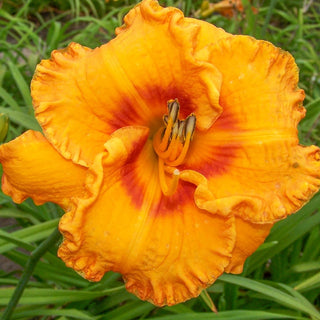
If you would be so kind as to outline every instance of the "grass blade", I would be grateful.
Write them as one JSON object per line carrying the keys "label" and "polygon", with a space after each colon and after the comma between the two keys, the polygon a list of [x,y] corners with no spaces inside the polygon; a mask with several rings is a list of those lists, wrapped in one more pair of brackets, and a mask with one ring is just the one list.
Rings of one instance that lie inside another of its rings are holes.
{"label": "grass blade", "polygon": [[258,292],[264,296],[269,300],[274,301],[285,306],[295,310],[301,311],[310,315],[316,318],[316,319],[320,319],[320,313],[316,310],[314,306],[309,303],[306,299],[301,296],[301,299],[298,299],[297,296],[292,296],[271,286],[265,284],[257,281],[238,276],[227,274],[223,274],[218,280],[243,287]]}
{"label": "grass blade", "polygon": [[[11,236],[18,238],[22,241],[29,242],[42,240],[49,236],[57,226],[59,218],[54,220],[48,221],[43,223],[13,232]],[[16,245],[0,239],[0,253],[3,253],[12,249],[16,247]]]}
{"label": "grass blade", "polygon": [[[24,293],[19,302],[20,304],[41,305],[45,305],[70,302],[99,298],[125,289],[123,285],[118,287],[94,292],[82,290],[69,290],[47,289],[43,289],[35,288],[25,289]],[[14,290],[13,288],[0,288],[0,305],[6,306],[7,305]]]}
{"label": "grass blade", "polygon": [[154,320],[249,320],[280,319],[306,320],[310,318],[298,317],[300,316],[284,313],[276,313],[263,311],[241,310],[235,311],[229,311],[219,312],[218,314],[208,313],[190,313],[175,315],[173,319],[172,315],[169,316],[148,318]]}
{"label": "grass blade", "polygon": [[8,66],[12,75],[25,103],[25,104],[29,110],[29,112],[33,112],[31,95],[30,94],[29,86],[26,82],[19,69],[11,60],[8,60],[7,63]]}
{"label": "grass blade", "polygon": [[316,288],[320,288],[320,272],[316,274],[309,278],[297,285],[294,289],[300,291],[304,291],[311,290]]}
{"label": "grass blade", "polygon": [[33,320],[34,317],[43,316],[63,316],[74,319],[85,320],[93,320],[97,318],[92,316],[91,316],[85,312],[75,309],[44,309],[36,308],[36,309],[24,311],[19,311],[14,313],[12,317],[12,319],[17,319],[29,317],[29,320],[31,316]]}
{"label": "grass blade", "polygon": [[11,109],[10,108],[0,107],[0,112],[7,114],[10,120],[11,121],[17,124],[22,126],[27,129],[31,129],[37,131],[41,131],[41,127],[33,116],[25,112]]}

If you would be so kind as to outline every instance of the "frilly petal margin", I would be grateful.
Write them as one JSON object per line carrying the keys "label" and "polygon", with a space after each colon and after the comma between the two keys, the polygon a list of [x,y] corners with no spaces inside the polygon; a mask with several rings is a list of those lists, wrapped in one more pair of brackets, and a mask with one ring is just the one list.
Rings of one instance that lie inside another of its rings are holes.
{"label": "frilly petal margin", "polygon": [[87,170],[80,166],[76,165],[70,161],[63,158],[49,143],[40,132],[29,130],[14,140],[0,146],[0,161],[3,167],[2,186],[3,192],[11,197],[15,203],[20,203],[29,197],[38,205],[48,202],[54,202],[65,208],[69,207],[72,198],[85,196],[85,189],[84,184]]}
{"label": "frilly petal margin", "polygon": [[[86,68],[94,67],[90,61],[95,61],[97,58],[93,50],[82,46],[76,43],[71,43],[66,49],[56,50],[52,51],[50,60],[43,60],[38,64],[31,83],[31,93],[36,117],[43,130],[45,136],[55,148],[59,151],[61,155],[67,159],[71,159],[74,163],[89,167],[92,162],[96,154],[103,150],[103,145],[108,137],[108,128],[106,123],[96,114],[95,109],[101,108],[101,103],[97,104],[97,96],[103,94],[99,91],[93,92],[88,89],[90,78],[88,78]],[[101,70],[95,68],[96,74],[99,75]],[[100,81],[102,81],[100,74]]]}
{"label": "frilly petal margin", "polygon": [[[160,119],[166,111],[163,107],[163,100],[178,99],[181,106],[181,117],[184,118],[192,112],[197,113],[197,127],[201,130],[207,130],[220,115],[222,111],[219,101],[219,93],[221,82],[220,74],[212,64],[196,58],[198,46],[202,44],[203,34],[207,33],[209,28],[198,20],[185,18],[183,14],[179,9],[172,7],[162,8],[156,0],[144,0],[131,10],[124,19],[124,25],[116,30],[117,37],[112,44],[121,43],[121,49],[117,58],[120,64],[124,65],[128,58],[125,52],[131,48],[136,48],[138,43],[143,43],[138,56],[134,51],[131,57],[134,61],[139,61],[139,55],[143,54],[144,63],[143,76],[152,84],[151,88],[145,80],[135,77],[141,70],[138,63],[128,66],[127,75],[135,85],[144,101],[152,99],[158,103],[160,102],[160,106],[153,105],[153,109],[160,111],[158,115]],[[154,74],[154,65],[158,70]],[[150,63],[150,69],[145,66]]]}
{"label": "frilly petal margin", "polygon": [[[59,249],[58,254],[66,263],[66,265],[72,267],[81,274],[91,274],[86,277],[98,282],[104,273],[100,270],[92,268],[93,261],[88,257],[81,260],[73,254],[78,251],[86,237],[82,235],[85,225],[82,219],[87,219],[86,212],[91,205],[99,198],[99,194],[104,186],[103,182],[104,176],[104,166],[108,169],[107,185],[115,183],[115,179],[113,171],[121,170],[124,164],[137,154],[143,146],[148,136],[149,129],[145,127],[124,127],[114,132],[105,144],[105,151],[97,155],[93,164],[90,168],[85,183],[87,191],[88,197],[84,199],[78,199],[78,203],[74,203],[74,207],[63,216],[60,221],[59,228],[64,237],[64,241]],[[108,200],[109,202],[118,201],[118,194]],[[97,227],[104,227],[104,222],[97,223]],[[108,214],[108,210],[102,209],[103,213]],[[96,217],[92,220],[93,224],[97,221]],[[93,257],[97,254],[93,252]],[[83,261],[83,265],[79,262]]]}
{"label": "frilly petal margin", "polygon": [[268,236],[273,225],[273,223],[256,224],[242,219],[236,215],[235,219],[236,231],[236,241],[235,246],[232,253],[232,257],[230,263],[225,270],[225,272],[230,273],[237,274],[242,273],[244,264],[247,258],[252,255],[265,240],[267,236]]}
{"label": "frilly petal margin", "polygon": [[126,25],[117,29],[117,37],[108,43],[93,50],[72,42],[67,49],[53,51],[51,59],[42,61],[38,66],[31,84],[31,89],[36,117],[42,127],[46,137],[64,157],[84,166],[90,166],[98,153],[103,152],[103,144],[112,132],[122,127],[132,125],[147,126],[153,130],[157,130],[166,111],[167,100],[178,98],[181,106],[181,114],[184,118],[192,112],[197,112],[197,126],[202,130],[211,126],[222,110],[219,104],[219,93],[221,82],[220,74],[212,64],[195,58],[198,35],[206,32],[206,28],[195,20],[185,19],[182,12],[175,8],[161,8],[156,0],[144,0],[127,14],[124,20]]}
{"label": "frilly petal margin", "polygon": [[[300,209],[320,188],[320,149],[315,146],[304,147],[298,144],[297,125],[305,113],[302,103],[304,96],[304,91],[298,88],[298,69],[291,55],[265,41],[259,41],[247,36],[234,36],[221,39],[212,45],[210,61],[215,64],[223,76],[220,97],[220,102],[223,107],[223,112],[208,132],[203,133],[200,140],[195,138],[185,165],[194,166],[208,179],[208,187],[211,191],[216,202],[232,199],[238,199],[239,205],[234,212],[238,217],[253,223],[271,223],[284,218]],[[209,162],[215,162],[213,166],[208,166]],[[213,153],[217,158],[210,158]],[[221,169],[217,173],[217,167]]]}
{"label": "frilly petal margin", "polygon": [[221,91],[220,102],[223,108],[223,119],[225,123],[227,117],[234,122],[234,129],[240,134],[250,133],[254,134],[266,132],[270,134],[283,133],[296,135],[298,122],[305,116],[305,110],[302,105],[305,95],[303,90],[298,87],[299,71],[293,57],[287,52],[266,41],[257,40],[249,36],[239,35],[225,38],[211,45],[211,54],[208,62],[213,63],[222,74],[223,80]]}
{"label": "frilly petal margin", "polygon": [[[152,143],[147,140],[147,132],[141,127],[130,127],[117,130],[106,144],[106,153],[98,155],[87,184],[92,197],[81,201],[69,212],[62,217],[59,228],[65,237],[58,254],[68,266],[73,268],[88,280],[99,281],[106,271],[110,270],[122,273],[127,289],[143,300],[147,300],[159,306],[175,304],[199,295],[201,290],[214,282],[223,272],[230,260],[235,241],[235,228],[234,217],[213,215],[197,208],[194,203],[193,196],[194,186],[190,184],[182,185],[173,203],[163,195],[159,186],[156,161],[149,161],[146,155],[152,155]],[[130,189],[125,184],[125,179],[130,180]],[[156,169],[150,176],[149,171]]]}
{"label": "frilly petal margin", "polygon": [[[183,170],[180,174],[180,178],[197,186],[194,195],[195,204],[196,204],[198,208],[205,210],[209,213],[221,216],[233,216],[244,207],[249,208],[254,211],[258,211],[257,203],[257,199],[249,197],[237,196],[232,196],[219,199],[215,199],[213,192],[210,191],[208,181],[204,176],[199,173],[192,170]],[[232,256],[229,265],[226,267],[225,272],[232,273],[242,273],[244,262],[264,241],[268,235],[274,223],[255,224],[244,220],[235,215],[236,237],[235,246],[232,252]]]}
{"label": "frilly petal margin", "polygon": [[185,20],[192,23],[199,25],[199,31],[195,45],[194,53],[197,60],[208,61],[210,56],[210,47],[221,39],[234,36],[221,28],[219,28],[212,24],[205,21],[186,17]]}

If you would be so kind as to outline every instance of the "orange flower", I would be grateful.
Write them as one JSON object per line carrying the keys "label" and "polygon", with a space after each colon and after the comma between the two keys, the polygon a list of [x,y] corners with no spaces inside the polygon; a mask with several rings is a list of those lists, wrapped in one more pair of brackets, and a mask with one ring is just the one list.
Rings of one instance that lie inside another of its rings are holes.
{"label": "orange flower", "polygon": [[[243,5],[242,0],[223,0],[217,3],[209,3],[208,1],[204,1],[202,6],[201,15],[204,17],[209,15],[215,12],[219,13],[224,16],[228,18],[232,18],[237,12],[243,13],[244,9]],[[252,7],[253,14],[258,12],[257,8]]]}
{"label": "orange flower", "polygon": [[66,212],[58,226],[65,238],[57,254],[71,267],[89,280],[98,281],[109,269],[123,274],[127,289],[143,299],[158,305],[173,305],[198,295],[202,289],[213,283],[224,272],[240,273],[245,260],[263,242],[274,222],[296,211],[309,200],[319,187],[320,152],[316,146],[305,147],[298,145],[297,124],[305,113],[302,103],[305,93],[298,87],[298,70],[291,55],[264,41],[259,41],[247,36],[233,36],[205,22],[184,17],[177,8],[161,8],[155,0],[145,0],[129,12],[115,39],[93,50],[72,42],[67,49],[54,51],[50,60],[43,60],[38,66],[31,85],[35,113],[44,133],[29,131],[11,142],[0,146],[0,159],[4,170],[2,189],[18,203],[30,197],[38,204],[51,201],[61,205]]}
{"label": "orange flower", "polygon": [[242,12],[243,12],[243,5],[241,0],[224,0],[214,4],[214,12],[218,12],[222,15],[228,17],[233,17],[235,12],[235,11]]}

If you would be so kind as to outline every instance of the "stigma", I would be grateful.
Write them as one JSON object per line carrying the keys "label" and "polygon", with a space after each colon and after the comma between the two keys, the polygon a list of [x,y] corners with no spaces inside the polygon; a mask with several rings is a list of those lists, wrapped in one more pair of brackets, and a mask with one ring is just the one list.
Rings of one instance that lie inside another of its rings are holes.
{"label": "stigma", "polygon": [[[179,116],[180,106],[178,100],[169,100],[167,104],[168,110],[168,114],[163,117],[164,126],[158,130],[153,139],[153,148],[158,156],[159,172],[159,180],[163,194],[167,196],[174,194],[178,185],[180,173],[180,171],[174,167],[181,165],[184,161],[188,152],[194,134],[196,123],[196,118],[194,114],[190,114],[186,119],[180,121]],[[167,174],[171,175],[171,179],[169,183],[167,182],[166,175]]]}

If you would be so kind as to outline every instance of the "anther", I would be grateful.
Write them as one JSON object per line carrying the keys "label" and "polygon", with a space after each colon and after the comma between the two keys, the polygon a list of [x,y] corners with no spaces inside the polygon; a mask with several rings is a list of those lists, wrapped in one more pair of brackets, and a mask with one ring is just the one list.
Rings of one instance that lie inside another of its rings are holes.
{"label": "anther", "polygon": [[162,151],[166,150],[168,147],[170,138],[172,133],[172,129],[178,118],[180,106],[176,98],[175,100],[172,100],[168,101],[167,105],[168,109],[168,117],[167,119],[163,118],[166,125],[166,128],[163,134],[162,140],[160,144],[158,149]]}
{"label": "anther", "polygon": [[169,118],[171,118],[174,124],[177,121],[179,113],[180,106],[177,100],[177,99],[173,100],[169,100],[167,104],[169,113],[168,114]]}
{"label": "anther", "polygon": [[[179,120],[179,113],[180,107],[177,99],[168,101],[167,105],[168,109],[168,114],[163,116],[164,127],[160,128],[153,138],[153,147],[159,158],[159,178],[162,191],[164,195],[169,196],[173,194],[177,187],[180,175],[180,170],[173,168],[182,164],[186,156],[190,146],[190,143],[194,135],[196,124],[196,118],[194,114],[189,115],[185,120]],[[167,184],[166,174],[170,174],[171,178]],[[169,173],[167,168],[172,168]]]}
{"label": "anther", "polygon": [[168,115],[164,115],[163,117],[163,121],[166,126],[168,125]]}
{"label": "anther", "polygon": [[181,142],[183,143],[185,139],[185,132],[186,122],[184,121],[179,121],[179,126],[178,135],[180,139]]}
{"label": "anther", "polygon": [[191,140],[192,140],[195,129],[196,122],[196,118],[193,114],[189,116],[188,116],[186,120],[185,121],[186,124],[185,129],[185,138],[189,133],[191,136]]}
{"label": "anther", "polygon": [[171,133],[170,138],[173,139],[178,136],[179,129],[179,125],[177,121],[173,126]]}

